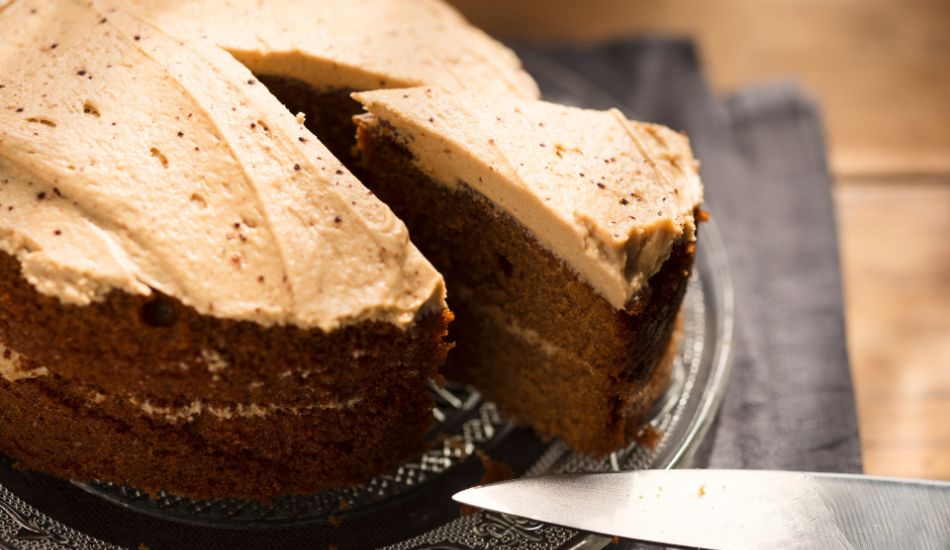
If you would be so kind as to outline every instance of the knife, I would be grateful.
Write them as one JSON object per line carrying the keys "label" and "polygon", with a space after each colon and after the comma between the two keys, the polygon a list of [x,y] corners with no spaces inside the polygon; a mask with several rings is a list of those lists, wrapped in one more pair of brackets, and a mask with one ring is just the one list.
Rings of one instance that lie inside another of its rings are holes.
{"label": "knife", "polygon": [[453,496],[454,500],[471,506],[591,532],[662,544],[716,549],[831,548],[884,549],[911,548],[950,549],[950,482],[901,479],[859,475],[747,470],[647,470],[597,474],[569,474],[524,478],[467,489]]}

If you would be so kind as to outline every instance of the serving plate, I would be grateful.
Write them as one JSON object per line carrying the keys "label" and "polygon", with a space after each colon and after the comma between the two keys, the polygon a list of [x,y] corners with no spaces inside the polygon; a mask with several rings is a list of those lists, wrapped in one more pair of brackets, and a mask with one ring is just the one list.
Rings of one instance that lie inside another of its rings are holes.
{"label": "serving plate", "polygon": [[[366,548],[385,546],[395,549],[555,548],[596,549],[608,545],[611,539],[499,514],[480,512],[462,514],[450,498],[452,493],[483,480],[486,465],[502,463],[517,475],[569,472],[678,467],[690,460],[711,425],[723,394],[728,374],[733,325],[732,282],[723,245],[714,220],[701,225],[696,265],[683,306],[683,334],[669,387],[651,412],[649,426],[640,442],[598,461],[570,451],[561,442],[541,442],[528,430],[514,426],[473,389],[450,383],[443,388],[434,387],[436,424],[429,433],[430,449],[418,457],[362,485],[310,495],[278,498],[266,503],[228,499],[197,501],[166,494],[150,495],[129,487],[105,483],[70,483],[14,468],[7,460],[0,464],[0,548],[35,549],[92,548],[127,548],[204,547],[220,544],[230,548],[289,547],[298,545]],[[619,103],[592,84],[546,57],[530,56],[524,60],[549,100],[598,108]]]}

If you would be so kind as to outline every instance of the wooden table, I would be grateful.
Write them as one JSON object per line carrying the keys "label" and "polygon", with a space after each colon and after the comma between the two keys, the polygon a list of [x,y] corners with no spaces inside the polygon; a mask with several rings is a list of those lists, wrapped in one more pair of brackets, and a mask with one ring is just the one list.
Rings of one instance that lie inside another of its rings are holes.
{"label": "wooden table", "polygon": [[848,334],[866,473],[950,479],[950,29],[950,3],[945,0],[776,0],[765,2],[749,0],[456,0],[456,4],[477,24],[499,36],[539,42],[592,42],[645,31],[691,35],[698,43],[714,87],[723,92],[752,83],[790,77],[796,78],[822,102],[829,138],[842,252]]}

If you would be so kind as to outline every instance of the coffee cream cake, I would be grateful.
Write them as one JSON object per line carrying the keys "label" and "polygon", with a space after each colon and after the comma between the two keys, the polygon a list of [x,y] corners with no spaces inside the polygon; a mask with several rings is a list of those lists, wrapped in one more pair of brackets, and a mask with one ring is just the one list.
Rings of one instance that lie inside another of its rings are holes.
{"label": "coffee cream cake", "polygon": [[106,2],[7,2],[0,14],[4,37],[0,50],[0,267],[0,449],[26,466],[66,477],[100,479],[193,496],[261,496],[306,492],[364,479],[419,451],[432,417],[428,385],[449,348],[443,340],[448,320],[443,279],[410,242],[406,229],[237,59],[208,41],[179,39],[145,18]]}
{"label": "coffee cream cake", "polygon": [[0,0],[0,341],[0,451],[32,469],[79,480],[98,479],[193,497],[263,497],[306,493],[367,479],[420,451],[432,418],[429,390],[450,350],[447,375],[474,384],[517,420],[595,456],[627,444],[666,381],[675,342],[674,325],[692,262],[701,185],[685,138],[662,127],[627,121],[620,113],[587,111],[538,102],[538,89],[513,53],[465,22],[454,10],[437,0],[321,0],[264,2],[257,0]]}
{"label": "coffee cream cake", "polygon": [[354,94],[370,114],[358,118],[358,146],[365,183],[406,222],[415,243],[447,279],[450,306],[457,317],[452,332],[456,345],[446,367],[448,375],[470,382],[513,417],[534,427],[542,436],[562,438],[569,446],[593,455],[604,455],[630,441],[642,424],[643,416],[664,388],[674,351],[671,337],[692,264],[696,235],[696,212],[702,200],[702,188],[686,137],[666,128],[627,120],[619,111],[594,111],[511,97],[441,91],[430,87]]}

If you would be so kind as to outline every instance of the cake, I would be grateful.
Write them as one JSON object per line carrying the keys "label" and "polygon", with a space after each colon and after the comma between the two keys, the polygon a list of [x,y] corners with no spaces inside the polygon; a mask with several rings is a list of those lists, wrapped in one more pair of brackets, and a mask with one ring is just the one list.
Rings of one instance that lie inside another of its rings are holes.
{"label": "cake", "polygon": [[207,37],[245,65],[293,112],[308,112],[307,125],[339,159],[348,164],[355,131],[350,119],[362,109],[349,95],[354,91],[429,85],[458,90],[469,89],[528,98],[538,98],[538,87],[512,52],[470,24],[452,8],[440,0],[323,0],[263,2],[259,0],[135,0],[136,7],[164,28],[173,28],[181,36]]}
{"label": "cake", "polygon": [[599,457],[632,441],[643,422],[645,413],[665,387],[674,353],[676,320],[691,269],[695,248],[697,211],[702,201],[702,188],[686,137],[662,126],[629,121],[617,110],[593,111],[525,99],[422,88],[355,93],[369,114],[358,117],[358,149],[364,183],[405,221],[415,244],[446,278],[450,305],[456,317],[451,334],[456,344],[446,366],[446,375],[473,384],[510,416],[533,427],[542,437],[560,437],[569,447]]}
{"label": "cake", "polygon": [[602,455],[629,442],[668,378],[675,347],[675,322],[692,261],[701,188],[686,139],[662,127],[630,122],[617,112],[586,111],[539,102],[537,87],[513,54],[436,0],[312,0],[304,2],[137,0],[0,1],[0,291],[0,451],[30,468],[78,481],[95,479],[197,498],[238,497],[260,499],[342,486],[385,472],[421,450],[433,417],[429,385],[446,375],[473,384],[517,420],[589,454]]}
{"label": "cake", "polygon": [[0,50],[0,439],[0,450],[30,468],[79,480],[97,479],[195,497],[255,497],[311,492],[365,479],[420,451],[432,417],[428,386],[450,346],[444,339],[449,320],[443,278],[411,243],[405,227],[235,58],[209,41],[181,39],[141,16],[102,2],[8,2],[0,11],[4,37]]}

